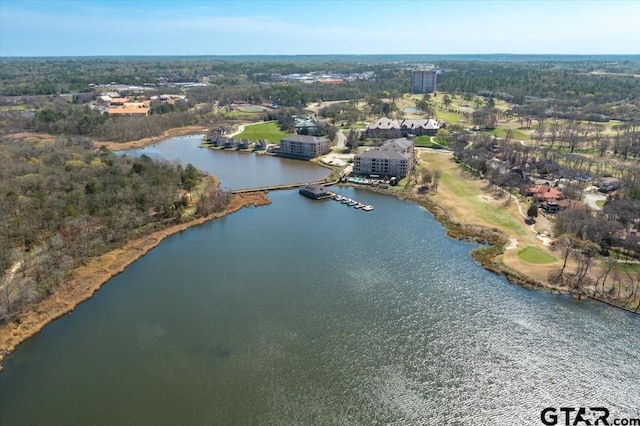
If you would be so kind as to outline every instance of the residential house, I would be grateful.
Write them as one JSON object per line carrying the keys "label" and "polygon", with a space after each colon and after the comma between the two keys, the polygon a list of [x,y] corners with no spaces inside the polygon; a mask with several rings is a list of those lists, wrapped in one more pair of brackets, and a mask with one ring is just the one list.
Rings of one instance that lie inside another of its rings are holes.
{"label": "residential house", "polygon": [[314,136],[302,135],[294,135],[281,139],[279,150],[277,152],[278,155],[292,158],[303,159],[310,159],[328,153],[330,150],[330,141],[327,139]]}
{"label": "residential house", "polygon": [[541,203],[541,207],[544,212],[551,214],[553,214],[563,210],[580,207],[581,206],[585,206],[579,201],[575,200],[563,199],[565,200],[553,201],[546,201]]}
{"label": "residential house", "polygon": [[546,185],[537,185],[525,188],[525,196],[529,196],[533,197],[534,201],[539,202],[549,202],[558,201],[562,196],[561,192],[557,187],[553,187],[549,185],[545,184]]}
{"label": "residential house", "polygon": [[611,177],[604,177],[599,179],[595,184],[599,191],[605,193],[609,193],[614,191],[618,189],[622,186],[622,181],[618,179]]}

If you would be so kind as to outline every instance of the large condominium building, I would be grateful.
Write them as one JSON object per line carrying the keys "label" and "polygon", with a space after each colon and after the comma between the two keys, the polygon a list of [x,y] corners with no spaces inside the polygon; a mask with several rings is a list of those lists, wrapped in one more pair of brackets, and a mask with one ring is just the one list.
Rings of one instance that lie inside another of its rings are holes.
{"label": "large condominium building", "polygon": [[396,120],[383,117],[376,121],[367,125],[366,136],[370,138],[386,138],[388,139],[411,135],[418,136],[426,135],[435,136],[440,128],[442,124],[434,119],[406,119]]}
{"label": "large condominium building", "polygon": [[305,159],[310,159],[328,153],[330,150],[330,142],[328,139],[304,135],[296,135],[281,139],[278,155],[294,158]]}
{"label": "large condominium building", "polygon": [[431,69],[429,70],[417,70],[413,71],[412,76],[412,87],[411,91],[414,93],[431,93],[436,91],[437,73],[435,70]]}
{"label": "large condominium building", "polygon": [[369,150],[363,153],[356,155],[354,159],[353,173],[361,175],[377,175],[383,177],[392,177],[403,178],[408,175],[413,168],[414,160],[414,145],[412,141],[403,138],[388,141],[379,148]]}

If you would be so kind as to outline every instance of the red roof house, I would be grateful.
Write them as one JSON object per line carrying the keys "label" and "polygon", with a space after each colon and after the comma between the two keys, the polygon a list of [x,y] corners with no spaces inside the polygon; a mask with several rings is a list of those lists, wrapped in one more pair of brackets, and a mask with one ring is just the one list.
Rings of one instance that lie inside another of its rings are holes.
{"label": "red roof house", "polygon": [[536,185],[531,187],[526,188],[525,193],[526,196],[532,196],[535,201],[556,201],[560,199],[562,194],[558,188],[547,185]]}

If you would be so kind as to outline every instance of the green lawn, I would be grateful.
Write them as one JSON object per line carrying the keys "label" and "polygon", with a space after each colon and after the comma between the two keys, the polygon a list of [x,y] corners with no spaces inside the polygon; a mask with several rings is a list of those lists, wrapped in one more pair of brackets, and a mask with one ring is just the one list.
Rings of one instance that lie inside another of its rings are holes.
{"label": "green lawn", "polygon": [[434,144],[431,142],[431,138],[432,137],[424,135],[426,136],[419,136],[414,139],[414,142],[415,146],[422,147],[430,147]]}
{"label": "green lawn", "polygon": [[448,148],[448,142],[442,138],[434,137],[428,136],[419,136],[414,139],[415,146],[420,147],[433,148],[440,149],[444,149]]}
{"label": "green lawn", "polygon": [[279,129],[277,122],[266,122],[264,123],[254,124],[246,126],[243,132],[235,137],[235,139],[247,139],[254,142],[261,139],[270,141],[268,142],[278,144],[282,138],[292,135],[292,133],[284,132]]}
{"label": "green lawn", "polygon": [[344,131],[348,131],[352,129],[359,129],[364,130],[368,127],[363,123],[359,122],[360,123],[353,123],[349,125],[343,125],[339,126],[339,129]]}
{"label": "green lawn", "polygon": [[553,263],[558,259],[532,246],[528,246],[518,252],[518,257],[525,261],[529,263],[536,264],[548,264]]}
{"label": "green lawn", "polygon": [[[530,140],[530,135],[520,130],[516,129],[512,129],[512,140]],[[500,126],[489,132],[486,132],[498,138],[504,138],[506,135],[506,128]]]}
{"label": "green lawn", "polygon": [[467,183],[461,176],[456,173],[443,172],[441,178],[441,185],[445,185],[451,193],[458,197],[474,211],[473,215],[482,220],[497,227],[510,230],[519,235],[526,235],[526,231],[521,223],[508,212],[505,208],[498,204],[495,205],[482,200],[480,196],[482,192],[474,186]]}
{"label": "green lawn", "polygon": [[461,114],[457,114],[453,112],[448,112],[450,111],[435,109],[435,115],[438,120],[444,121],[449,124],[464,124],[464,119]]}

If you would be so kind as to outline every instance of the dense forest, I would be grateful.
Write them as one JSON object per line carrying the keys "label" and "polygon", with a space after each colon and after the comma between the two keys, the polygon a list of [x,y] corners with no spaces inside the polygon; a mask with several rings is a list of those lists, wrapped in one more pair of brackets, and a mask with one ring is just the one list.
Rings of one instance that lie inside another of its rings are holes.
{"label": "dense forest", "polygon": [[210,189],[188,213],[190,192],[203,183],[203,174],[190,165],[182,166],[153,160],[145,156],[134,158],[116,155],[106,149],[95,149],[91,141],[80,138],[61,138],[54,142],[42,143],[0,140],[0,213],[0,271],[12,270],[14,279],[7,281],[0,291],[0,321],[13,318],[32,300],[45,296],[64,280],[72,269],[93,256],[98,255],[148,233],[182,221],[186,213],[193,215],[205,215],[224,208],[230,195],[215,188]]}

